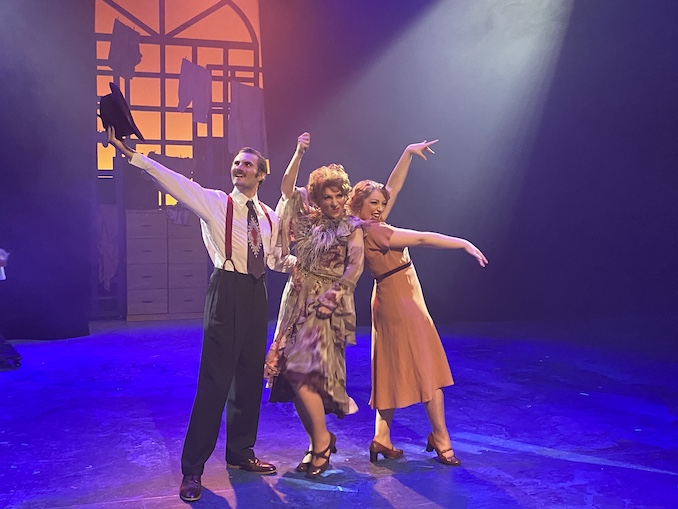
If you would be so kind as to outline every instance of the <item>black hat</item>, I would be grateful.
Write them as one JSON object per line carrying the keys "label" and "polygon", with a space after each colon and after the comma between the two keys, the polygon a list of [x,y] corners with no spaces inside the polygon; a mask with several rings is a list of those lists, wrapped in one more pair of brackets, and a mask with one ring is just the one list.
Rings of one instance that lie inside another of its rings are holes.
{"label": "black hat", "polygon": [[137,127],[133,119],[128,105],[119,88],[115,83],[111,82],[110,87],[112,93],[100,98],[99,115],[105,129],[112,125],[115,129],[116,137],[121,140],[125,136],[135,134],[141,140],[145,140]]}

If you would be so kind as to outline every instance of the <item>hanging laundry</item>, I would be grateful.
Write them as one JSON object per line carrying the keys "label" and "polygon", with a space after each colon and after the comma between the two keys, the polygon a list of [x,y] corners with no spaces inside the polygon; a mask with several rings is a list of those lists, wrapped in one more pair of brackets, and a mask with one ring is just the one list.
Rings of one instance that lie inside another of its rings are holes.
{"label": "hanging laundry", "polygon": [[135,30],[116,19],[114,23],[108,59],[108,63],[112,70],[127,80],[133,79],[136,65],[141,62],[142,56],[140,49],[140,34]]}
{"label": "hanging laundry", "polygon": [[230,153],[234,153],[241,148],[247,146],[257,149],[263,154],[267,154],[267,143],[264,110],[263,89],[243,84],[237,81],[231,81],[231,100],[228,124],[228,147]]}
{"label": "hanging laundry", "polygon": [[193,63],[184,58],[181,66],[178,91],[179,99],[178,110],[184,112],[188,106],[192,101],[193,107],[193,114],[192,118],[194,122],[207,123],[211,105],[211,95],[212,91],[211,72],[206,68]]}
{"label": "hanging laundry", "polygon": [[97,225],[97,242],[99,282],[102,283],[105,290],[110,291],[111,285],[111,281],[118,271],[120,254],[119,253],[119,234],[118,209],[116,205],[108,204],[100,204],[98,208]]}

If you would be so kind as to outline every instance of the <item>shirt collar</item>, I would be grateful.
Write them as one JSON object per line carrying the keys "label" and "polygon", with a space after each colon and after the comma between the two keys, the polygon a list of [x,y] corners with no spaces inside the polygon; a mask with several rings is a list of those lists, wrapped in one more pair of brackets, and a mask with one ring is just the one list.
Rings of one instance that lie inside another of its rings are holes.
{"label": "shirt collar", "polygon": [[[251,200],[236,188],[235,187],[231,193],[232,198],[241,208],[246,207],[247,201]],[[260,208],[258,199],[258,195],[255,195],[252,199],[255,205],[255,208]]]}

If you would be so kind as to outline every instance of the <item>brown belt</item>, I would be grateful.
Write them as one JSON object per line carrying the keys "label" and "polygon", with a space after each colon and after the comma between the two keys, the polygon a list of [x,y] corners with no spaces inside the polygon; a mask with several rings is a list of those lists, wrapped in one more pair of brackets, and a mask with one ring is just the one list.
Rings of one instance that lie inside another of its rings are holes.
{"label": "brown belt", "polygon": [[376,277],[375,276],[375,280],[378,284],[380,282],[387,277],[392,275],[403,270],[404,270],[412,265],[412,261],[411,260],[406,263],[387,272]]}

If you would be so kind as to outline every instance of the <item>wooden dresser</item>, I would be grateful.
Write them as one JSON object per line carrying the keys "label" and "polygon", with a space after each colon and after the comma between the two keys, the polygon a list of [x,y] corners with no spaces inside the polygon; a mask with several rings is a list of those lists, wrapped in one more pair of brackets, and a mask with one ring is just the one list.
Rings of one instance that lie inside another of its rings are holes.
{"label": "wooden dresser", "polygon": [[201,237],[199,219],[192,213],[187,215],[186,224],[178,224],[168,218],[167,211],[160,210],[127,210],[126,248],[127,258],[127,321],[199,318],[202,317],[211,264]]}

